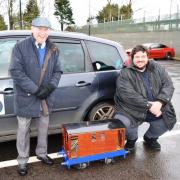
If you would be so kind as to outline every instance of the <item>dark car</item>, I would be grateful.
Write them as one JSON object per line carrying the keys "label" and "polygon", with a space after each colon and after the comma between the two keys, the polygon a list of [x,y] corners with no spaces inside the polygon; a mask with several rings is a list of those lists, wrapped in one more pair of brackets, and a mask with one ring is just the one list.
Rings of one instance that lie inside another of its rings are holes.
{"label": "dark car", "polygon": [[[127,59],[127,55],[122,46],[118,43],[111,41],[94,37],[91,37],[84,34],[59,32],[51,32],[50,39],[59,46],[60,54],[60,59],[63,72],[59,85],[55,92],[56,96],[53,111],[50,117],[50,126],[49,133],[55,133],[59,132],[60,126],[62,123],[99,120],[112,117],[114,111],[113,102],[113,98],[115,90],[115,83],[119,70],[122,68],[123,64]],[[13,108],[13,83],[8,71],[9,64],[10,62],[12,49],[16,42],[22,40],[30,35],[30,31],[1,31],[0,34],[0,141],[4,141],[12,139],[15,139],[16,135],[17,123]],[[36,130],[35,121],[32,121],[31,131],[31,135],[36,135]]]}
{"label": "dark car", "polygon": [[[146,43],[142,45],[145,46],[147,49],[149,54],[149,58],[152,59],[165,59],[170,60],[174,58],[175,56],[175,52],[174,48],[168,46],[163,44],[157,43]],[[126,49],[126,53],[130,56],[132,49]]]}

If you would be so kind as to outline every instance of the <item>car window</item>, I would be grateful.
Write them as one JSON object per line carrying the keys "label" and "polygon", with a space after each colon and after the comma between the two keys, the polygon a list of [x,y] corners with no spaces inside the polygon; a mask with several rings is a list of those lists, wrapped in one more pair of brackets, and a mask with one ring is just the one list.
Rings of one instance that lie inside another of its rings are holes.
{"label": "car window", "polygon": [[123,65],[122,60],[118,51],[116,48],[116,47],[106,44],[97,42],[87,41],[86,42],[87,46],[90,53],[91,59],[93,63],[95,71],[96,70],[109,70],[118,69],[122,68]]}
{"label": "car window", "polygon": [[167,46],[162,44],[160,44],[160,48],[167,48]]}
{"label": "car window", "polygon": [[4,78],[9,77],[8,70],[10,62],[11,57],[11,53],[13,48],[17,41],[15,40],[11,40],[5,39],[7,40],[0,40],[0,78]]}
{"label": "car window", "polygon": [[60,53],[59,60],[60,58],[63,73],[76,73],[83,72],[85,71],[84,52],[80,43],[70,43],[60,42],[56,42],[57,45],[60,51]]}
{"label": "car window", "polygon": [[153,44],[149,47],[151,47],[151,49],[155,49],[160,48],[160,45],[158,44]]}

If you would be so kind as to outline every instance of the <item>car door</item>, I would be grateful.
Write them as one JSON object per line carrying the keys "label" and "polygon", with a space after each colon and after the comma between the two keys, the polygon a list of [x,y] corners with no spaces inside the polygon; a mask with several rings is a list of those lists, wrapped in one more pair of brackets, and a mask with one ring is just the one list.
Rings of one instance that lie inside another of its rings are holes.
{"label": "car door", "polygon": [[[17,122],[16,118],[14,114],[13,105],[13,82],[8,72],[8,70],[10,62],[12,49],[17,41],[17,38],[9,38],[5,37],[7,38],[0,38],[0,138],[2,135],[4,136],[8,139],[9,134],[15,134],[17,127]],[[1,137],[0,140],[1,142]]]}
{"label": "car door", "polygon": [[125,52],[121,47],[106,43],[102,42],[88,41],[86,41],[86,46],[87,44],[88,51],[90,54],[91,60],[94,66],[99,83],[99,99],[102,99],[101,100],[93,109],[96,113],[97,114],[90,113],[90,119],[96,120],[100,120],[106,118],[112,118],[114,110],[114,105],[113,107],[114,101],[114,95],[116,88],[116,81],[118,74],[120,70],[123,66],[123,58],[124,60],[127,58],[127,54]]}
{"label": "car door", "polygon": [[161,49],[160,44],[152,44],[150,47],[150,57],[153,58],[162,58],[163,56],[162,47]]}
{"label": "car door", "polygon": [[63,122],[76,122],[84,119],[83,115],[85,114],[86,110],[90,105],[97,97],[98,89],[98,82],[96,76],[94,72],[89,69],[93,67],[88,63],[89,60],[85,46],[83,45],[83,41],[77,40],[54,39],[53,41],[57,44],[60,52],[59,60],[60,60],[63,73],[59,84],[58,88],[55,93],[56,96],[54,106],[54,112],[52,115],[52,120],[50,123],[51,129],[55,126],[59,126]]}

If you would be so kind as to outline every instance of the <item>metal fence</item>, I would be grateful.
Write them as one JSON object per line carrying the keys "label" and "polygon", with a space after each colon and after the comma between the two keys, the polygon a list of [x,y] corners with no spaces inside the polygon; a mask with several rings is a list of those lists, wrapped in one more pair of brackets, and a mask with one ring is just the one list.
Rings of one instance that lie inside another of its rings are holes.
{"label": "metal fence", "polygon": [[180,13],[173,13],[175,14],[162,15],[149,17],[145,17],[138,19],[133,19],[117,21],[113,21],[109,22],[94,24],[88,24],[82,27],[80,27],[76,30],[79,32],[89,34],[97,34],[116,33],[120,33],[143,32],[162,31],[179,31],[180,29]]}

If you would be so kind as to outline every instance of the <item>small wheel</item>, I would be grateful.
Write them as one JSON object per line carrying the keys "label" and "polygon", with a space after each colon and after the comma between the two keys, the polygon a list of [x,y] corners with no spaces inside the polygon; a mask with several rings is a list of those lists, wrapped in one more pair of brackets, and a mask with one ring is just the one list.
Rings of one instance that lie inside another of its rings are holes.
{"label": "small wheel", "polygon": [[112,158],[105,158],[104,161],[105,164],[110,164],[114,162],[114,159]]}
{"label": "small wheel", "polygon": [[83,169],[84,169],[89,166],[89,163],[82,163],[72,166],[76,169],[80,169],[78,170]]}
{"label": "small wheel", "polygon": [[89,114],[89,118],[88,116],[89,121],[95,121],[100,120],[111,119],[114,113],[114,105],[112,103],[108,102],[103,102],[98,104],[94,107],[93,107]]}

